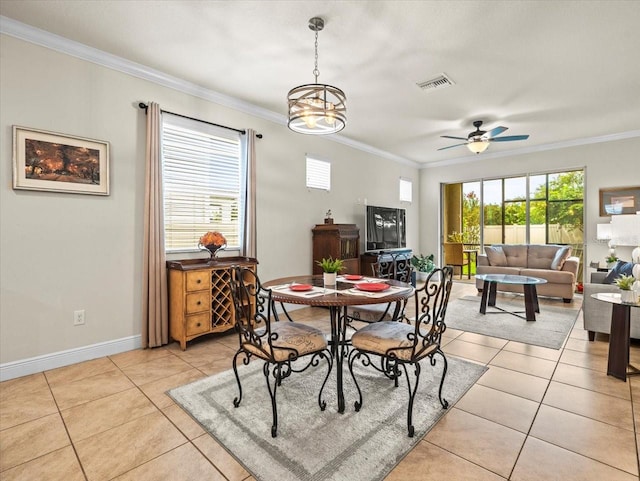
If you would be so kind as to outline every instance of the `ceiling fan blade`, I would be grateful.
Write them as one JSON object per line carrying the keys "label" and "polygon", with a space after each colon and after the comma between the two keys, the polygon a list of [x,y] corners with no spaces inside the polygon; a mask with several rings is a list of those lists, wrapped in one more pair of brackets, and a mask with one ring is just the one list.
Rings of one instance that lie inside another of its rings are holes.
{"label": "ceiling fan blade", "polygon": [[498,126],[485,133],[483,136],[485,138],[492,138],[498,135],[499,135],[508,129],[507,127],[502,126]]}
{"label": "ceiling fan blade", "polygon": [[529,138],[529,135],[516,135],[512,136],[500,137],[488,139],[489,141],[493,142],[514,141],[521,140],[525,140]]}
{"label": "ceiling fan blade", "polygon": [[451,145],[451,146],[444,147],[436,150],[438,150],[438,151],[460,146],[468,144],[465,141],[465,143]]}
{"label": "ceiling fan blade", "polygon": [[465,137],[461,137],[453,136],[443,135],[440,137],[445,138],[460,140],[469,140]]}

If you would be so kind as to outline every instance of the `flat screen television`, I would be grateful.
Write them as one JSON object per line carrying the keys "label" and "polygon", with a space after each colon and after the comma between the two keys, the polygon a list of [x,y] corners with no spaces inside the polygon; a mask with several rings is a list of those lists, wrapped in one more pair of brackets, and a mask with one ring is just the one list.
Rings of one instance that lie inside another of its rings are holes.
{"label": "flat screen television", "polygon": [[406,248],[406,236],[405,209],[392,208],[366,205],[365,228],[366,235],[365,242],[366,251],[385,250]]}

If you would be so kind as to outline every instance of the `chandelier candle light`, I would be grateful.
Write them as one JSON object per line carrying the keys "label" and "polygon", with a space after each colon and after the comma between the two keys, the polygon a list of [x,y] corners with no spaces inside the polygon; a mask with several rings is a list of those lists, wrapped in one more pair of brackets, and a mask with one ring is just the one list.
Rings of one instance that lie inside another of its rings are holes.
{"label": "chandelier candle light", "polygon": [[339,132],[346,126],[346,96],[342,90],[334,86],[318,83],[319,72],[318,67],[318,32],[324,28],[324,20],[318,17],[314,17],[309,20],[309,28],[315,32],[315,66],[313,72],[315,83],[297,86],[288,92],[288,127],[295,132],[314,135],[324,135]]}

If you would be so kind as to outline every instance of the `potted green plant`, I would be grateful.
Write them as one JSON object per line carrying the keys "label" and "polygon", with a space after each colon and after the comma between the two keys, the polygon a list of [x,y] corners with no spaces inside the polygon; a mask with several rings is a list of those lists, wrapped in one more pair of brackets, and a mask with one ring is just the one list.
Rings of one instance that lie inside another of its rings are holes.
{"label": "potted green plant", "polygon": [[421,255],[413,255],[411,259],[411,264],[416,270],[416,278],[422,281],[426,280],[427,276],[429,272],[433,271],[435,266],[434,261],[434,253],[427,256]]}
{"label": "potted green plant", "polygon": [[615,283],[621,290],[621,298],[622,302],[629,303],[637,303],[636,293],[633,288],[635,282],[635,278],[631,275],[624,275],[624,274],[615,279]]}
{"label": "potted green plant", "polygon": [[617,261],[618,261],[618,257],[614,254],[609,254],[605,259],[608,268],[612,268]]}
{"label": "potted green plant", "polygon": [[339,259],[334,259],[331,257],[327,258],[323,258],[319,261],[315,262],[323,269],[323,279],[325,285],[335,285],[336,281],[337,273],[345,269],[343,260]]}

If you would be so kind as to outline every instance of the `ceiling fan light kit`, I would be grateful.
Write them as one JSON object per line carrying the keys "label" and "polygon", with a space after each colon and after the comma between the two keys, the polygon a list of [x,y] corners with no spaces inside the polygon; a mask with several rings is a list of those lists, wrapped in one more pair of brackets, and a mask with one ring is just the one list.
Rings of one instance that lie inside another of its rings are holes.
{"label": "ceiling fan light kit", "polygon": [[334,86],[318,83],[319,72],[318,67],[318,32],[324,28],[324,20],[318,17],[314,17],[309,20],[309,28],[315,32],[315,66],[313,73],[316,83],[301,85],[290,90],[288,94],[288,127],[293,131],[304,134],[319,135],[333,134],[340,131],[346,126],[346,96],[342,90]]}
{"label": "ceiling fan light kit", "polygon": [[489,131],[479,130],[483,123],[484,122],[479,120],[473,122],[474,127],[476,127],[476,130],[468,134],[467,138],[445,135],[440,137],[465,141],[465,142],[441,148],[437,150],[443,150],[464,145],[472,152],[478,154],[484,152],[489,146],[490,142],[499,142],[525,140],[528,139],[529,135],[518,135],[501,137],[497,137],[509,128],[500,126],[494,128]]}
{"label": "ceiling fan light kit", "polygon": [[489,146],[489,142],[485,140],[475,140],[467,144],[468,149],[472,152],[478,154],[484,152]]}

